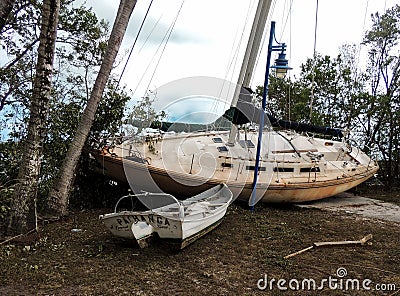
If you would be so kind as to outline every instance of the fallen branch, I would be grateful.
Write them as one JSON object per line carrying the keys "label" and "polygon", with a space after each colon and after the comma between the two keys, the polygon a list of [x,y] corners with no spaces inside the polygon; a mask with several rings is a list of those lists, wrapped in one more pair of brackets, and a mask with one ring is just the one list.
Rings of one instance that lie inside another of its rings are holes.
{"label": "fallen branch", "polygon": [[20,234],[18,235],[5,240],[6,241],[1,242],[0,245],[2,245],[15,239],[19,237],[27,235],[37,230],[38,229],[34,228],[33,229],[23,234]]}
{"label": "fallen branch", "polygon": [[355,241],[350,241],[322,242],[316,242],[311,246],[296,252],[288,255],[283,258],[287,259],[300,254],[309,250],[315,247],[331,246],[346,245],[363,245],[367,242],[372,239],[372,234],[370,234],[359,240]]}
{"label": "fallen branch", "polygon": [[345,245],[351,245],[358,244],[363,245],[372,238],[372,234],[369,234],[360,240],[354,241],[347,241],[329,242],[318,242],[314,243],[314,246],[318,247],[322,246],[326,246]]}
{"label": "fallen branch", "polygon": [[286,259],[287,259],[300,254],[313,248],[314,247],[313,245],[311,246],[296,252],[288,255],[283,258]]}

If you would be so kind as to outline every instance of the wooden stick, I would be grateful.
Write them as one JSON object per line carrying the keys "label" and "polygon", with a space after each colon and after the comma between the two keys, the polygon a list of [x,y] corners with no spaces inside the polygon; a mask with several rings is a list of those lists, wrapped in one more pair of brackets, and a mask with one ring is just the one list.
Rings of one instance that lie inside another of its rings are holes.
{"label": "wooden stick", "polygon": [[363,245],[372,238],[372,234],[369,234],[360,240],[354,241],[346,241],[328,242],[315,242],[313,245],[317,247],[323,246],[327,246],[344,245],[351,245],[358,244]]}
{"label": "wooden stick", "polygon": [[287,259],[302,253],[311,249],[314,247],[330,246],[345,245],[354,245],[356,244],[363,245],[368,241],[372,239],[372,234],[370,234],[357,241],[347,241],[327,242],[316,242],[311,246],[294,253],[288,255],[283,258],[286,259]]}
{"label": "wooden stick", "polygon": [[311,246],[296,252],[288,255],[283,258],[286,259],[287,259],[302,253],[311,249],[315,246],[314,245],[312,246]]}

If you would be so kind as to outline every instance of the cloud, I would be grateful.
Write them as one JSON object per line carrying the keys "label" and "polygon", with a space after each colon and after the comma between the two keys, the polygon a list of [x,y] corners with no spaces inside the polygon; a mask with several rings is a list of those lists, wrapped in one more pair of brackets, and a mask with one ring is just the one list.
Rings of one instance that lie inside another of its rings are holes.
{"label": "cloud", "polygon": [[[145,42],[152,45],[159,45],[162,40],[166,40],[167,36],[170,32],[173,20],[165,18],[157,18],[149,15],[146,20],[141,31],[139,39],[139,43]],[[175,26],[170,37],[169,42],[179,44],[194,44],[205,43],[209,41],[204,37],[189,30],[182,29]],[[144,14],[142,15],[131,19],[125,38],[133,40],[135,39],[144,16]]]}
{"label": "cloud", "polygon": [[[179,1],[170,1],[167,4],[162,1],[160,3],[154,2],[147,17],[138,41],[143,43],[146,39],[146,43],[152,45],[159,45],[161,41],[169,31],[179,9],[178,5]],[[168,42],[179,44],[195,44],[208,42],[208,38],[197,31],[195,32],[191,30],[190,26],[184,24],[180,26],[179,16],[176,25]],[[133,12],[124,38],[125,42],[132,42],[136,37],[139,28],[145,15],[150,1],[138,1]],[[88,0],[86,6],[91,7],[98,17],[107,20],[112,25],[117,13],[119,2],[103,0]]]}

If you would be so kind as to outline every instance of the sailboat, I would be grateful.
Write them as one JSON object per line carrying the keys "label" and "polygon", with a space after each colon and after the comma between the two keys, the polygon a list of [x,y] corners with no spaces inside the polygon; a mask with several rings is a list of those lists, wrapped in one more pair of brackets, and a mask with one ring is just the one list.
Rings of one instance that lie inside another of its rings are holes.
{"label": "sailboat", "polygon": [[[236,198],[250,202],[252,207],[258,201],[275,203],[312,201],[332,196],[348,190],[371,178],[378,170],[378,164],[358,148],[348,144],[342,130],[280,120],[251,105],[251,93],[248,89],[260,46],[271,2],[259,0],[244,58],[230,108],[214,125],[225,128],[214,129],[207,126],[179,132],[182,127],[177,123],[172,124],[167,131],[159,131],[138,136],[121,138],[117,144],[114,140],[90,152],[98,163],[100,172],[118,181],[127,182],[134,191],[163,192],[184,198],[198,194],[222,183],[226,184]],[[260,138],[256,128],[246,125],[249,121],[259,125],[262,130],[263,141],[260,149],[256,149]],[[269,124],[260,125],[260,113]],[[315,133],[322,133],[325,137],[317,138]],[[224,124],[228,118],[232,124]]]}

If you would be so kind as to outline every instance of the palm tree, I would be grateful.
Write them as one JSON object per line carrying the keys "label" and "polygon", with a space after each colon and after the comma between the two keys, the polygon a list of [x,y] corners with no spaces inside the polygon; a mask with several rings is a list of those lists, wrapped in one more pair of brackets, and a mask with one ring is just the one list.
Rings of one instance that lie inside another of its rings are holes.
{"label": "palm tree", "polygon": [[137,1],[135,0],[121,0],[119,8],[103,59],[101,66],[88,102],[76,131],[75,136],[69,148],[58,175],[50,192],[48,200],[48,214],[56,217],[65,216],[68,211],[67,209],[69,197],[69,192],[73,182],[75,169],[85,143],[94,120],[96,111],[101,98],[123,38],[131,15]]}
{"label": "palm tree", "polygon": [[60,0],[44,0],[42,11],[42,22],[39,40],[38,56],[31,100],[30,103],[30,117],[28,125],[27,136],[25,140],[21,166],[19,170],[18,179],[11,206],[7,229],[9,233],[22,233],[36,228],[36,201],[38,181],[40,171],[42,151],[42,145],[45,135],[51,90],[53,66],[55,47],[60,6]]}

